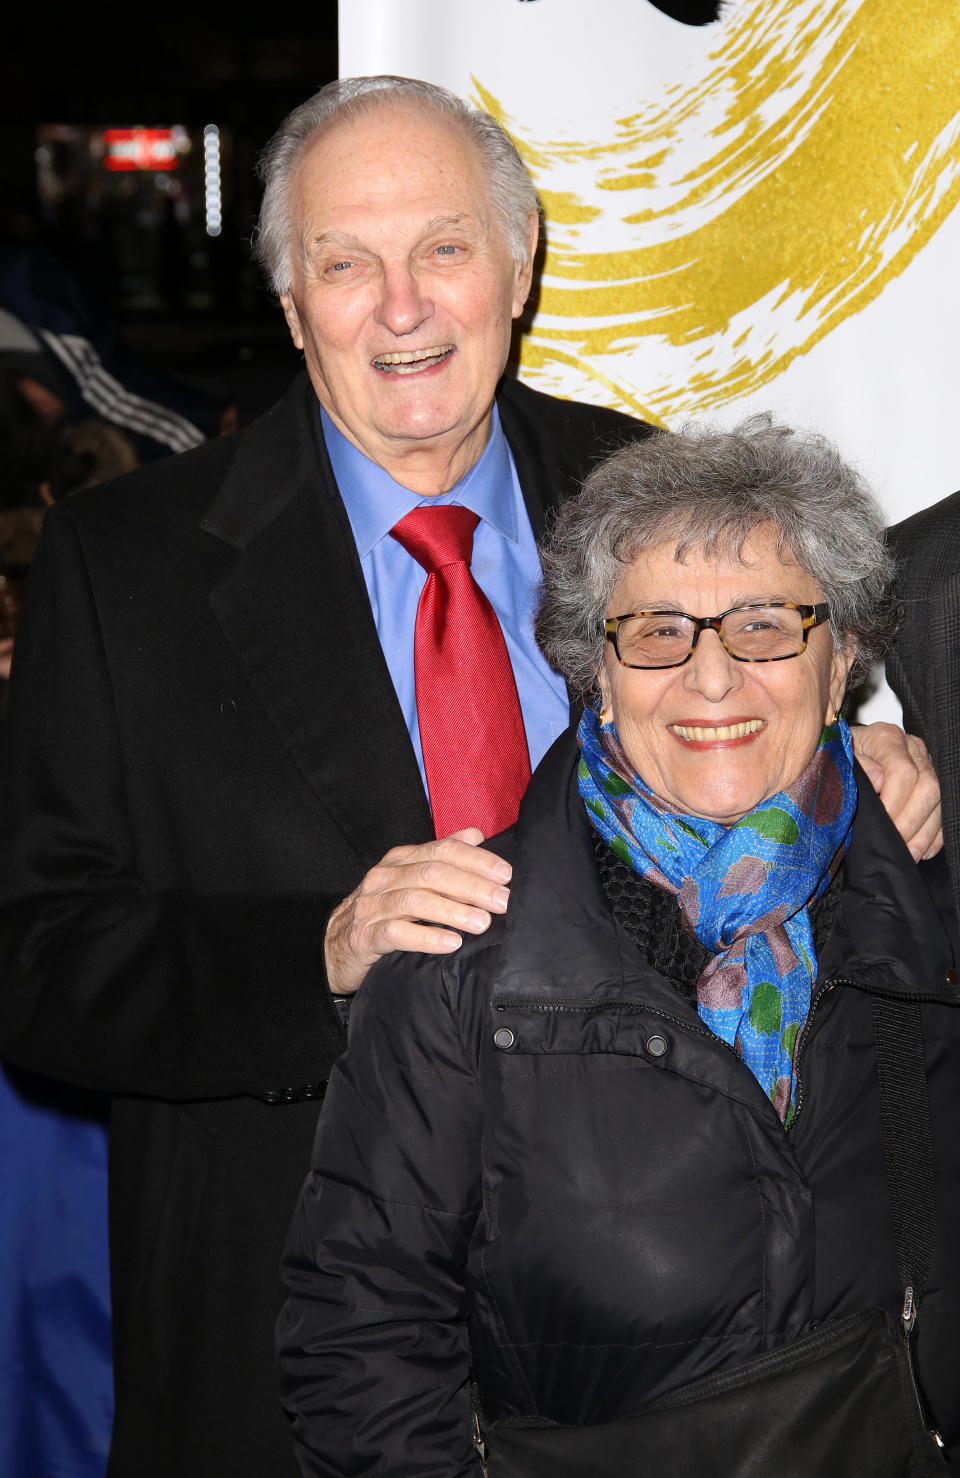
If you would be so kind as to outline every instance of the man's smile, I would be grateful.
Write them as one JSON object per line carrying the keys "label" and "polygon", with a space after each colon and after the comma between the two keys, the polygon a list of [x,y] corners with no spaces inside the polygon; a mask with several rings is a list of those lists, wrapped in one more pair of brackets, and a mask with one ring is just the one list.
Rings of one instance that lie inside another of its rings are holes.
{"label": "man's smile", "polygon": [[372,362],[376,370],[401,374],[416,373],[440,363],[447,359],[454,349],[454,344],[444,344],[421,349],[392,352],[376,356]]}

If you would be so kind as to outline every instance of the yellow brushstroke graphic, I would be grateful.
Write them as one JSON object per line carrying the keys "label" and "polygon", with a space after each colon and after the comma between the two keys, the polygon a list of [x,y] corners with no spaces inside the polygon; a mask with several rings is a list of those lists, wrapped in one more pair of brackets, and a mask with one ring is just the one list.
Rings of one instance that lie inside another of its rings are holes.
{"label": "yellow brushstroke graphic", "polygon": [[[745,395],[774,378],[845,319],[859,311],[910,263],[960,198],[960,5],[951,0],[745,0],[722,18],[698,76],[685,75],[613,123],[607,140],[544,140],[532,137],[475,78],[477,101],[507,126],[536,179],[545,206],[548,244],[536,317],[520,352],[525,378],[550,390],[571,363],[594,386],[593,395],[665,422]],[[632,357],[655,341],[672,352]]]}

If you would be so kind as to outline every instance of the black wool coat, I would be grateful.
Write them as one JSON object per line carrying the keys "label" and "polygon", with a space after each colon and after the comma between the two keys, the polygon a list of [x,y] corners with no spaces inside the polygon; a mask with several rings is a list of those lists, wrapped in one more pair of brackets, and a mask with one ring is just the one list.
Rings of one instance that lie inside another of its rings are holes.
{"label": "black wool coat", "polygon": [[[112,1094],[110,1214],[117,1403],[111,1478],[275,1478],[296,1472],[277,1390],[272,1327],[282,1298],[278,1269],[284,1233],[309,1160],[321,1087],[345,1040],[324,979],[322,940],[329,911],[392,845],[429,839],[433,833],[419,772],[374,625],[358,557],[313,411],[312,388],[302,375],[281,403],[248,430],[73,498],[51,510],[32,573],[20,629],[0,776],[0,1048],[21,1066]],[[612,411],[557,400],[504,381],[497,399],[534,530],[603,452],[650,429]]]}
{"label": "black wool coat", "polygon": [[351,1024],[350,1048],[335,1069],[319,1127],[313,1168],[291,1227],[284,1265],[289,1298],[278,1328],[284,1379],[304,1473],[333,1478],[480,1478],[469,1430],[471,1365],[490,1419],[524,1416],[575,1425],[617,1420],[684,1383],[766,1352],[824,1319],[881,1305],[897,1315],[901,1304],[887,1195],[871,1006],[874,992],[921,1000],[936,1159],[937,1237],[933,1266],[918,1326],[918,1364],[935,1420],[960,1457],[960,1096],[957,1092],[960,998],[950,940],[921,875],[865,779],[834,922],[824,949],[799,1059],[798,1110],[787,1132],[749,1069],[650,965],[616,922],[606,902],[575,774],[577,750],[570,734],[558,741],[535,773],[515,829],[500,840],[514,867],[509,911],[451,957],[393,956],[372,973]]}
{"label": "black wool coat", "polygon": [[901,628],[887,658],[887,676],[903,707],[905,729],[922,737],[929,750],[941,784],[944,842],[952,880],[955,906],[960,913],[960,491],[896,525],[889,534],[898,562],[898,594],[904,608]]}

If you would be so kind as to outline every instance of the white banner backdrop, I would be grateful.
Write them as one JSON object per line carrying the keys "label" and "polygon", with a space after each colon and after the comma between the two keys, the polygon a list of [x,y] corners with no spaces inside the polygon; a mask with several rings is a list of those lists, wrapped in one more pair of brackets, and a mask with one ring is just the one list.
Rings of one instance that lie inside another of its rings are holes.
{"label": "white banner backdrop", "polygon": [[[512,134],[534,178],[544,207],[546,242],[538,301],[520,352],[520,375],[539,389],[620,407],[667,426],[702,415],[726,425],[757,409],[826,432],[861,466],[894,521],[960,487],[958,348],[960,344],[960,65],[960,4],[940,0],[727,0],[717,21],[701,27],[681,24],[642,0],[345,0],[340,6],[340,75],[391,72],[439,81],[497,116]],[[881,692],[871,712],[895,717],[892,697]]]}

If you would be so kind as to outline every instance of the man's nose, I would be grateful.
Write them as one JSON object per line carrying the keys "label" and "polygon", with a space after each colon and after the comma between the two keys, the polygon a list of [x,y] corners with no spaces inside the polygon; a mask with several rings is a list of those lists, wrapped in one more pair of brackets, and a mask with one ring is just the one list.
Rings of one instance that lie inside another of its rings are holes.
{"label": "man's nose", "polygon": [[415,271],[409,263],[384,266],[381,287],[381,295],[377,313],[377,320],[396,335],[406,335],[414,331],[433,311],[432,302],[424,291]]}
{"label": "man's nose", "polygon": [[684,687],[690,692],[699,694],[712,703],[720,702],[727,694],[740,688],[743,684],[744,677],[742,666],[730,656],[715,630],[708,628],[701,631],[684,673]]}

